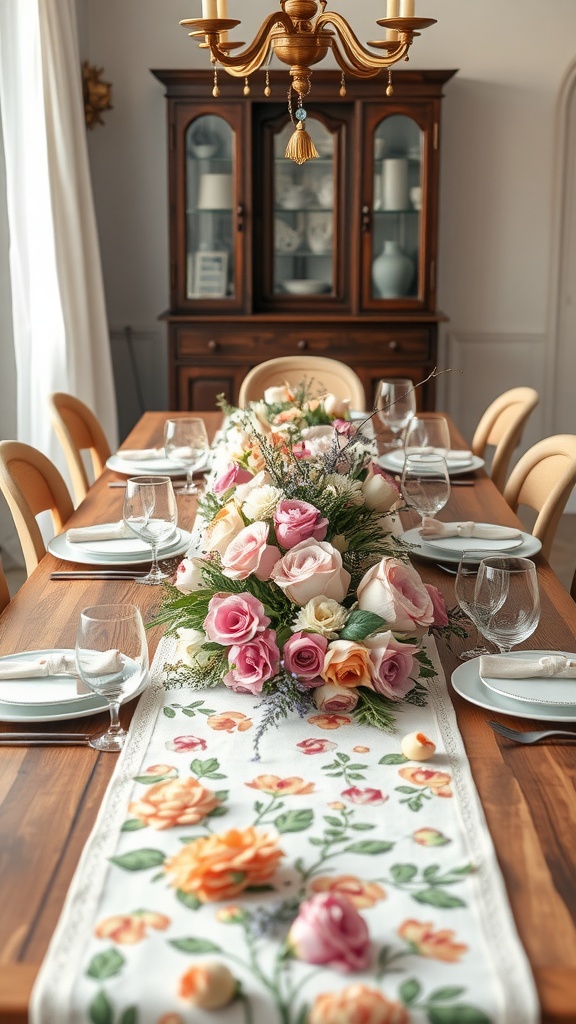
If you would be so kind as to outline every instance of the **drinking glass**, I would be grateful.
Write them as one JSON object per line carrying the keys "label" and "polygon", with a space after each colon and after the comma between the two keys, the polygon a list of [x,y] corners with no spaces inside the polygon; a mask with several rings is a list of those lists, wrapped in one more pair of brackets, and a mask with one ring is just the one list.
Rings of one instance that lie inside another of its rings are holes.
{"label": "drinking glass", "polygon": [[540,616],[540,599],[536,566],[530,559],[510,556],[485,556],[480,563],[475,587],[472,610],[474,619],[483,636],[494,643],[501,653],[506,653],[533,634],[538,624]]}
{"label": "drinking glass", "polygon": [[416,405],[414,387],[412,380],[405,378],[381,379],[377,386],[376,393],[375,408],[379,418],[392,434],[393,439],[390,447],[401,447],[403,433],[416,410]]}
{"label": "drinking glass", "polygon": [[485,646],[479,643],[480,638],[478,628],[474,619],[473,608],[475,587],[480,563],[486,552],[469,549],[463,553],[459,563],[454,586],[457,603],[470,620],[476,631],[476,642],[475,646],[460,653],[459,658],[463,661],[491,653]]}
{"label": "drinking glass", "polygon": [[81,612],[75,649],[78,672],[85,685],[108,702],[110,713],[110,722],[107,732],[90,739],[89,744],[96,749],[104,751],[120,751],[124,745],[126,734],[119,722],[118,716],[120,703],[133,696],[147,677],[149,664],[145,631],[139,608],[130,604],[112,604],[88,607]]}
{"label": "drinking glass", "polygon": [[450,433],[447,419],[443,416],[437,414],[419,413],[411,418],[405,430],[404,441],[405,454],[416,454],[423,450],[446,457],[450,449]]}
{"label": "drinking glass", "polygon": [[140,583],[159,584],[169,578],[170,574],[162,570],[158,563],[158,547],[174,533],[178,518],[177,505],[171,478],[159,476],[141,476],[127,479],[123,512],[124,521],[132,531],[144,540],[151,548],[151,568],[148,574],[140,579]]}
{"label": "drinking glass", "polygon": [[401,491],[406,502],[419,513],[422,519],[426,517],[433,518],[447,503],[450,493],[450,480],[446,460],[443,456],[433,454],[421,453],[407,455],[405,459],[401,479]]}
{"label": "drinking glass", "polygon": [[166,457],[176,463],[185,467],[187,476],[185,485],[178,490],[182,494],[199,494],[199,489],[193,482],[193,472],[205,464],[209,450],[209,442],[204,421],[198,417],[182,417],[174,419],[168,419],[165,424],[164,437],[164,444]]}

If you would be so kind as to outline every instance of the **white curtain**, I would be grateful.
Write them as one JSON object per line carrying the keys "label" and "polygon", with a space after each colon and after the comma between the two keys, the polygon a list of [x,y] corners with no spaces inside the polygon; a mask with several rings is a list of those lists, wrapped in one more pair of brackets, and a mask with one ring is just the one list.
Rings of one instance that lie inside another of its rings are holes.
{"label": "white curtain", "polygon": [[0,0],[0,101],[5,151],[14,337],[16,359],[18,439],[41,449],[65,472],[63,458],[53,432],[47,407],[47,395],[54,390],[72,393],[88,404],[99,418],[113,448],[117,441],[116,406],[100,259],[87,154],[76,21],[75,0]]}

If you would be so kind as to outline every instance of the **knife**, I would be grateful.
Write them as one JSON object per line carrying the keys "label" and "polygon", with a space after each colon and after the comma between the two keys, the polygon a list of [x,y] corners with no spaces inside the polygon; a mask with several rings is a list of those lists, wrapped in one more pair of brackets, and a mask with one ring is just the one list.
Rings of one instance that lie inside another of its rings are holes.
{"label": "knife", "polygon": [[103,579],[112,580],[116,579],[133,580],[137,580],[147,575],[147,571],[113,570],[79,570],[71,571],[55,571],[50,574],[50,580],[57,580],[88,579]]}
{"label": "knife", "polygon": [[0,735],[0,746],[66,745],[88,745],[90,738],[90,734],[58,733],[4,733]]}

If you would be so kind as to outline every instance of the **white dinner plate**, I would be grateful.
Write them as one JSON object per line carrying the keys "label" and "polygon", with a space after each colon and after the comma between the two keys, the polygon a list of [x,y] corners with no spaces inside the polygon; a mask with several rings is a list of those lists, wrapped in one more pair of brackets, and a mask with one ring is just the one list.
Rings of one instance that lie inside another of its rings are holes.
{"label": "white dinner plate", "polygon": [[[186,476],[186,468],[181,464],[165,458],[156,458],[148,460],[140,460],[132,462],[122,459],[120,454],[113,454],[107,459],[106,466],[111,470],[126,476],[157,475],[168,476],[173,478]],[[209,466],[208,461],[195,469],[195,473],[207,472]]]}
{"label": "white dinner plate", "polygon": [[[517,538],[499,539],[485,539],[470,537],[461,537],[427,538],[426,543],[444,554],[451,551],[460,557],[465,551],[478,549],[486,552],[511,551],[517,548],[525,542],[522,535]],[[477,524],[483,526],[488,524]]]}
{"label": "white dinner plate", "polygon": [[[151,561],[150,548],[143,554],[120,553],[114,556],[108,554],[98,555],[90,552],[79,550],[79,544],[69,544],[66,538],[66,534],[60,534],[52,539],[48,545],[48,551],[56,557],[61,559],[79,564],[87,564],[103,566],[108,565],[133,565],[149,563]],[[176,541],[160,551],[160,558],[166,558],[171,557],[185,553],[190,543],[191,533],[177,528],[178,537]],[[131,544],[130,540],[126,539],[121,541],[107,542],[117,544]]]}
{"label": "white dinner plate", "polygon": [[[67,542],[74,550],[104,558],[122,559],[128,555],[129,557],[146,556],[150,559],[150,546],[140,536],[135,536],[103,540],[87,540],[73,543]],[[162,558],[180,543],[180,534],[175,526],[170,536],[158,549],[159,554]],[[114,524],[102,524],[111,526]]]}
{"label": "white dinner plate", "polygon": [[[418,526],[401,534],[400,539],[411,547],[414,554],[423,559],[431,561],[459,564],[461,555],[458,551],[447,550],[441,551],[421,537]],[[531,557],[539,552],[541,548],[541,542],[530,534],[522,532],[522,543],[514,548],[514,557]],[[475,548],[489,556],[495,549],[486,547],[490,542],[486,542],[476,539]]]}
{"label": "white dinner plate", "polygon": [[535,702],[519,701],[499,694],[485,686],[479,676],[479,657],[461,664],[452,674],[451,680],[454,690],[466,700],[489,711],[507,714],[513,717],[534,719],[541,721],[576,722],[576,710],[574,706],[568,707],[550,706]]}
{"label": "white dinner plate", "polygon": [[[6,694],[8,683],[13,691],[16,686],[26,688],[32,697],[32,685],[37,688],[45,687],[50,694],[50,699],[43,703],[38,702],[35,695],[33,702],[27,703],[17,701],[0,700],[0,721],[13,722],[40,721],[44,722],[80,718],[108,711],[109,706],[104,698],[95,694],[78,694],[68,689],[68,695],[57,700],[53,699],[56,694],[60,695],[64,693],[60,687],[63,682],[75,691],[76,683],[73,677],[48,676],[30,680],[0,680],[0,690],[6,684]],[[24,652],[3,657],[1,662],[14,661],[35,658],[50,654],[73,653],[68,649],[50,649]],[[137,691],[123,703],[127,703],[142,693],[149,681],[148,673]]]}
{"label": "white dinner plate", "polygon": [[[448,468],[449,476],[456,476],[473,472],[483,467],[485,463],[480,457],[473,455],[469,462],[456,462],[448,461]],[[401,473],[403,468],[404,458],[403,454],[385,453],[379,457],[379,464],[385,469],[393,473]]]}
{"label": "white dinner plate", "polygon": [[[518,679],[508,679],[495,678],[481,675],[480,679],[485,686],[499,695],[517,701],[521,701],[539,705],[571,708],[576,715],[576,678],[533,677]],[[574,659],[574,653],[550,651],[531,651],[521,650],[510,652],[502,657],[511,658],[535,659],[554,654],[561,654],[568,658]]]}

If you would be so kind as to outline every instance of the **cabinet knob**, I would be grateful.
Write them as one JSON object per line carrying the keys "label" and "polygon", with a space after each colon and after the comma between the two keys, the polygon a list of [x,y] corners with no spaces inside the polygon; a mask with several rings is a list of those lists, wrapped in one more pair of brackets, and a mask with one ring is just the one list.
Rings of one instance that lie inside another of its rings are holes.
{"label": "cabinet knob", "polygon": [[368,233],[370,229],[370,206],[366,204],[363,204],[361,210],[361,227],[363,233]]}
{"label": "cabinet knob", "polygon": [[297,347],[300,351],[304,351],[308,348],[308,344],[307,340],[303,339],[302,339],[297,342]]}
{"label": "cabinet knob", "polygon": [[237,228],[238,232],[243,232],[244,228],[244,203],[239,203],[236,210],[237,216]]}
{"label": "cabinet knob", "polygon": [[211,351],[215,351],[217,350],[219,346],[217,341],[213,339],[210,339],[207,344],[208,349]]}
{"label": "cabinet knob", "polygon": [[396,340],[391,340],[389,343],[389,350],[394,352],[398,350],[400,346],[399,347],[399,342]]}

